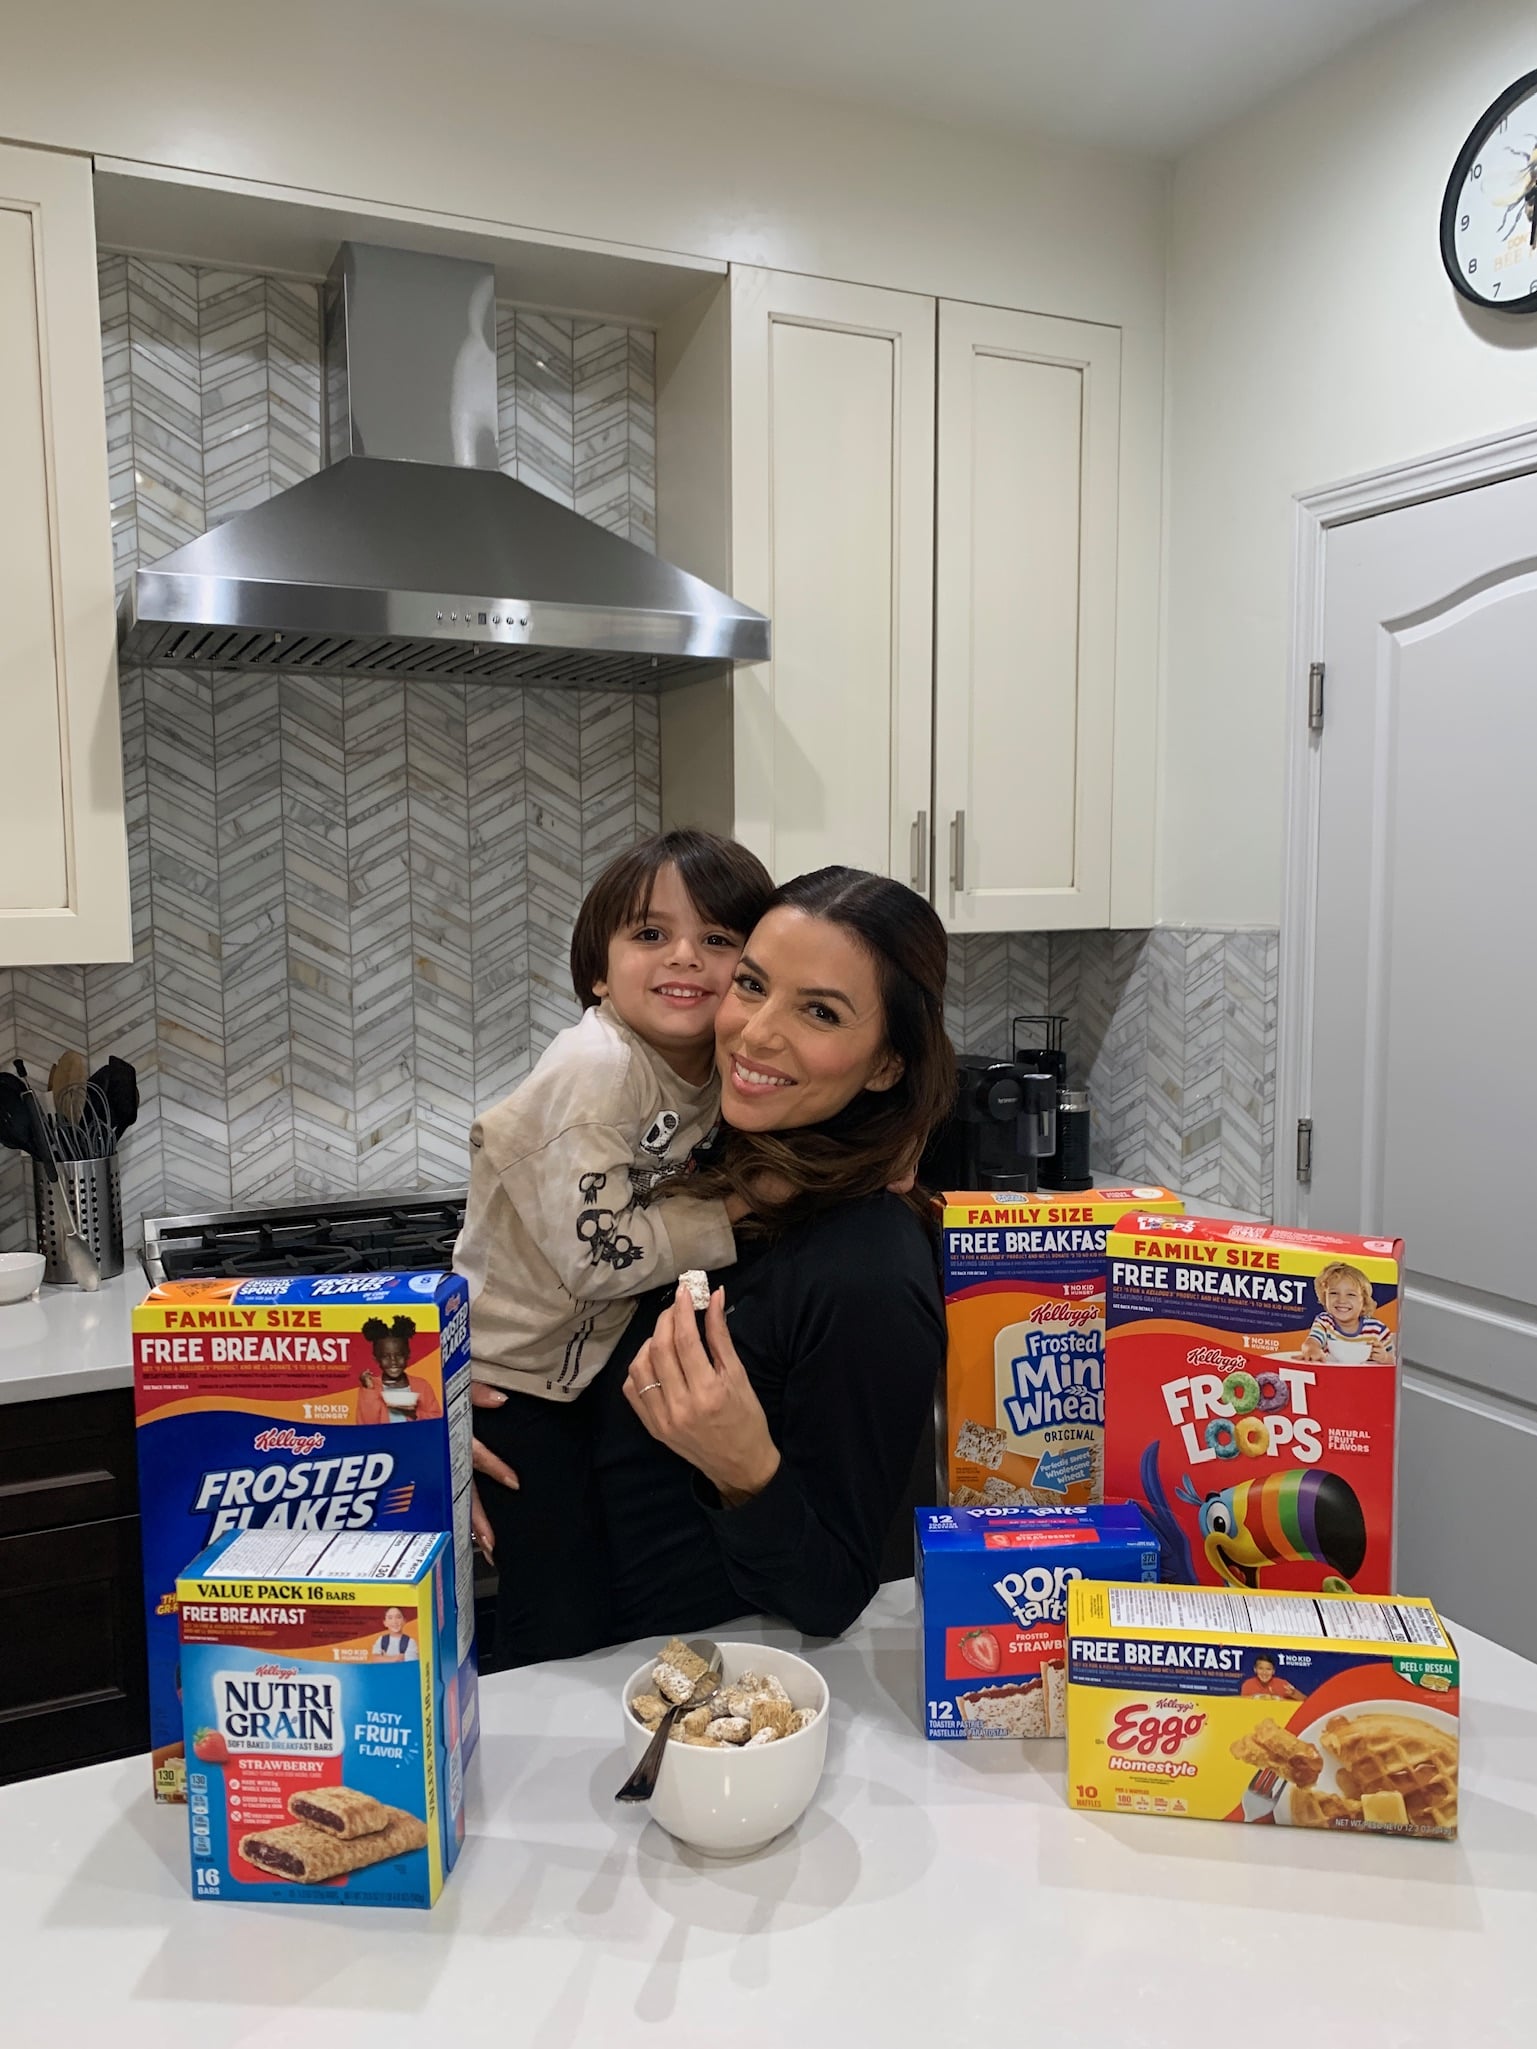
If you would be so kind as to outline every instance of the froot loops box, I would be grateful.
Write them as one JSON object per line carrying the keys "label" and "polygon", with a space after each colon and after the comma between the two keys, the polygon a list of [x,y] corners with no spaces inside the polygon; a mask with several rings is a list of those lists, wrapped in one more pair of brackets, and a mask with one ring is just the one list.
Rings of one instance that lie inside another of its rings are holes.
{"label": "froot loops box", "polygon": [[1140,1212],[1125,1217],[1109,1235],[1106,1358],[1106,1499],[1137,1501],[1160,1537],[1163,1580],[1269,1590],[1385,1592],[1394,1585],[1394,1521],[1402,1240],[1341,1236]]}
{"label": "froot loops box", "polygon": [[1106,1242],[1110,1227],[1129,1210],[1178,1215],[1184,1205],[1165,1188],[1105,1188],[1072,1195],[948,1194],[941,1211],[948,1338],[945,1441],[949,1500],[955,1506],[1082,1506],[1102,1499]]}
{"label": "froot loops box", "polygon": [[1124,1506],[1074,1509],[985,1507],[915,1511],[915,1568],[920,1644],[920,1721],[928,1737],[939,1740],[1059,1736],[1065,1733],[1064,1631],[1069,1587],[1082,1579],[1157,1579],[1157,1543],[1137,1509]]}
{"label": "froot loops box", "polygon": [[431,1906],[455,1862],[464,1836],[462,1728],[458,1698],[458,1637],[452,1540],[447,1536],[363,1530],[311,1535],[271,1528],[228,1533],[185,1568],[177,1581],[193,1895],[199,1899],[347,1906]]}
{"label": "froot loops box", "polygon": [[478,1736],[470,1501],[472,1445],[467,1291],[461,1278],[443,1272],[167,1282],[153,1289],[133,1315],[136,1424],[149,1667],[152,1770],[158,1800],[185,1798],[176,1575],[217,1537],[234,1530],[327,1534],[363,1530],[451,1532],[456,1583],[459,1702],[467,1756]]}
{"label": "froot loops box", "polygon": [[1272,1594],[1081,1582],[1069,1591],[1067,1633],[1068,1788],[1071,1806],[1095,1811],[1448,1839],[1457,1831],[1460,1675],[1456,1650],[1430,1601],[1409,1597]]}

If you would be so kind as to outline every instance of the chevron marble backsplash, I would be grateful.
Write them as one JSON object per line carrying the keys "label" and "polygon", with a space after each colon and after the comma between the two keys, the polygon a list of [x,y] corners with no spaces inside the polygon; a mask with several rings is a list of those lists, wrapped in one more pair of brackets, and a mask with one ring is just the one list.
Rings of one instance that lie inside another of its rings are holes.
{"label": "chevron marble backsplash", "polygon": [[[135,958],[125,965],[0,969],[0,1056],[43,1071],[65,1046],[134,1061],[144,1108],[122,1151],[124,1217],[463,1182],[473,1114],[505,1093],[575,1011],[565,972],[570,927],[583,890],[613,853],[658,824],[659,776],[656,702],[629,694],[124,667],[120,676]],[[948,1011],[958,1046],[1004,1053],[1015,1012],[1067,1009],[1074,1051],[1095,1089],[1100,1159],[1114,1170],[1255,1210],[1268,1209],[1272,1152],[1276,935],[1158,932],[967,938],[953,942]],[[250,275],[107,255],[99,271],[117,579],[321,465],[320,297],[314,288]],[[646,331],[498,308],[500,450],[504,470],[648,548],[655,538],[653,335]],[[29,1242],[31,1202],[20,1161],[0,1153],[0,1250]]]}
{"label": "chevron marble backsplash", "polygon": [[[122,1153],[125,1216],[464,1181],[471,1117],[510,1088],[574,1011],[564,957],[581,893],[607,859],[659,820],[657,704],[624,694],[122,667],[121,679],[134,945],[131,964],[0,971],[0,1053],[44,1070],[62,1046],[134,1061],[145,1101]],[[315,288],[247,275],[109,255],[99,268],[117,578],[321,466],[320,296]],[[501,459],[504,470],[642,545],[655,546],[653,336],[650,332],[498,308]],[[18,1161],[0,1166],[0,1247],[25,1243],[31,1208]]]}
{"label": "chevron marble backsplash", "polygon": [[1131,1179],[1159,1181],[1196,1200],[1268,1215],[1272,1205],[1279,938],[1278,933],[1172,930],[971,936],[952,941],[947,1017],[958,1048],[998,1056],[1010,1050],[1012,1016],[1051,1012],[1065,1015],[1070,1080],[1092,1091],[1096,1167]]}

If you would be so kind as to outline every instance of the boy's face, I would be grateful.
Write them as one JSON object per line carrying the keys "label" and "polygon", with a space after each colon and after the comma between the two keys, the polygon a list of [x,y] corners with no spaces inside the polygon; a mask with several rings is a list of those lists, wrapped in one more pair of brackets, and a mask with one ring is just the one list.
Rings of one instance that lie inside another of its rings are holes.
{"label": "boy's face", "polygon": [[1274,1677],[1274,1665],[1269,1659],[1261,1658],[1256,1661],[1254,1670],[1256,1678],[1263,1684],[1268,1684]]}
{"label": "boy's face", "polygon": [[1356,1324],[1364,1310],[1364,1301],[1359,1283],[1345,1276],[1334,1276],[1328,1283],[1325,1294],[1325,1307],[1332,1319],[1339,1324]]}
{"label": "boy's face", "polygon": [[594,993],[609,1000],[622,1020],[681,1073],[707,1065],[713,1056],[715,1016],[741,953],[744,936],[704,919],[687,894],[675,865],[668,863],[659,870],[642,914],[610,938],[604,979],[594,983]]}

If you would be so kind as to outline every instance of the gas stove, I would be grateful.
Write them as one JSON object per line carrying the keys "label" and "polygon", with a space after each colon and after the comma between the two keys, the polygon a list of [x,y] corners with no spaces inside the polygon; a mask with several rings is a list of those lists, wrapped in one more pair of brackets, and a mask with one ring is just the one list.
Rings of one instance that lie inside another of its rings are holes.
{"label": "gas stove", "polygon": [[464,1190],[443,1190],[304,1203],[145,1220],[142,1262],[149,1281],[265,1276],[450,1270],[466,1201]]}

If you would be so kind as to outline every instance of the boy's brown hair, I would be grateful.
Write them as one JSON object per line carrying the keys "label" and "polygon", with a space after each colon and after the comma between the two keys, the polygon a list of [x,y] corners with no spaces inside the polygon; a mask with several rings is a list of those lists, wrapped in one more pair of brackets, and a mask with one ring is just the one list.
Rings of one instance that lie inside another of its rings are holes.
{"label": "boy's brown hair", "polygon": [[585,1010],[600,1002],[593,985],[606,978],[609,943],[618,932],[644,915],[658,872],[670,863],[676,867],[685,891],[704,918],[745,938],[774,894],[774,883],[763,863],[747,848],[734,840],[688,827],[647,837],[610,863],[589,890],[577,915],[569,954],[574,992]]}

